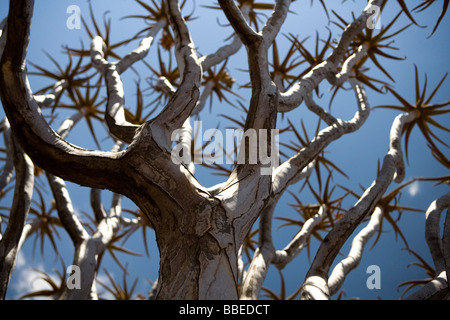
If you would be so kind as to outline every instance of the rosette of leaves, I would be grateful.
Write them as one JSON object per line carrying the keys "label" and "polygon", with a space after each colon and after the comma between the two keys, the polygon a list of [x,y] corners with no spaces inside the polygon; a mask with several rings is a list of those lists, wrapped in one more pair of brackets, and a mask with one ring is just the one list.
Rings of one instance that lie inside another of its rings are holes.
{"label": "rosette of leaves", "polygon": [[406,159],[408,159],[409,139],[413,128],[418,127],[426,141],[434,157],[442,164],[450,169],[450,161],[438,146],[439,144],[444,148],[449,148],[448,144],[441,139],[437,135],[432,129],[433,127],[446,132],[450,132],[449,128],[435,120],[435,117],[441,117],[446,114],[450,113],[450,108],[444,108],[450,105],[450,100],[440,103],[431,103],[432,100],[447,77],[447,72],[427,98],[427,88],[428,82],[426,73],[423,88],[420,87],[420,82],[417,65],[415,68],[415,102],[411,103],[392,88],[387,88],[402,105],[385,105],[375,107],[377,108],[384,108],[396,110],[403,112],[416,112],[416,118],[412,121],[404,125],[403,132],[405,139],[405,151]]}
{"label": "rosette of leaves", "polygon": [[[116,49],[134,40],[135,37],[121,41],[117,43],[112,43],[111,36],[111,19],[106,19],[106,12],[103,18],[103,31],[96,19],[93,12],[92,6],[90,3],[90,17],[94,28],[92,31],[89,27],[85,19],[82,16],[81,18],[83,25],[90,39],[92,39],[96,36],[99,36],[103,39],[104,43],[103,53],[106,60],[111,57],[117,59],[121,59],[120,55],[116,53]],[[82,56],[90,57],[90,50],[68,48],[69,52]],[[90,62],[85,68],[89,68],[93,65]]]}
{"label": "rosette of leaves", "polygon": [[[136,34],[134,38],[145,36],[157,22],[163,20],[167,20],[167,11],[165,1],[158,1],[152,0],[147,3],[140,0],[136,0],[137,3],[144,8],[147,12],[144,14],[134,15],[130,15],[123,18],[123,19],[130,18],[135,18],[143,20],[147,26]],[[174,44],[174,40],[172,32],[168,23],[163,29],[162,36],[160,40],[160,44],[164,49],[169,51]],[[192,13],[184,16],[185,21],[194,20]],[[183,9],[186,3],[186,0],[183,0],[180,5],[181,9]]]}
{"label": "rosette of leaves", "polygon": [[53,83],[35,92],[36,95],[47,93],[50,89],[51,90],[56,82],[64,80],[65,84],[64,90],[61,90],[55,98],[55,101],[52,107],[52,113],[53,113],[64,93],[66,93],[71,99],[75,99],[75,90],[83,86],[87,81],[93,77],[93,75],[86,75],[87,67],[81,65],[83,60],[83,56],[80,56],[76,62],[74,62],[72,53],[67,49],[65,52],[69,58],[68,64],[65,66],[61,66],[48,52],[44,52],[56,67],[57,71],[52,71],[36,64],[29,62],[38,71],[30,72],[28,74],[48,78],[54,81]]}
{"label": "rosette of leaves", "polygon": [[406,286],[406,287],[399,298],[403,298],[405,294],[414,288],[419,286],[423,286],[433,280],[436,276],[436,271],[431,265],[427,263],[425,259],[421,257],[418,253],[412,250],[413,249],[406,248],[406,250],[416,258],[418,262],[412,262],[407,266],[415,266],[423,269],[428,277],[423,279],[416,279],[405,281],[401,283],[397,286],[398,289]]}
{"label": "rosette of leaves", "polygon": [[[386,52],[386,50],[398,50],[398,48],[392,46],[393,38],[408,28],[411,24],[405,26],[397,31],[389,32],[397,20],[400,16],[402,12],[399,12],[387,26],[381,28],[381,30],[377,30],[374,28],[366,28],[356,36],[350,46],[350,50],[347,55],[350,56],[357,51],[360,46],[364,44],[368,46],[367,53],[358,65],[359,69],[367,60],[371,60],[377,68],[385,74],[391,81],[395,82],[393,78],[378,60],[378,56],[394,60],[404,60],[405,58],[392,55]],[[350,24],[333,10],[333,14],[338,18],[338,22],[333,21],[334,24],[343,30]],[[353,21],[356,17],[352,14]],[[381,10],[382,10],[384,6],[383,4]]]}

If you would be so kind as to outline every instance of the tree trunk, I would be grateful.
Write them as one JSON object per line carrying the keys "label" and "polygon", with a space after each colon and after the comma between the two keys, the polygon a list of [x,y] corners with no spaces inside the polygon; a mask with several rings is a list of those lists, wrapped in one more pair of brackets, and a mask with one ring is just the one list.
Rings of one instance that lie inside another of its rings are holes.
{"label": "tree trunk", "polygon": [[238,298],[237,285],[237,256],[232,243],[226,248],[222,248],[216,239],[211,235],[207,233],[200,237],[195,234],[183,234],[178,230],[173,230],[164,234],[164,240],[159,239],[158,243],[160,250],[160,269],[157,292],[157,299],[236,299]]}
{"label": "tree trunk", "polygon": [[206,198],[201,203],[191,207],[195,209],[170,214],[166,212],[161,224],[155,225],[156,236],[160,253],[160,268],[157,292],[157,299],[238,299],[237,285],[238,275],[237,257],[238,247],[235,242],[234,229],[231,219],[229,219],[218,201],[212,201]]}

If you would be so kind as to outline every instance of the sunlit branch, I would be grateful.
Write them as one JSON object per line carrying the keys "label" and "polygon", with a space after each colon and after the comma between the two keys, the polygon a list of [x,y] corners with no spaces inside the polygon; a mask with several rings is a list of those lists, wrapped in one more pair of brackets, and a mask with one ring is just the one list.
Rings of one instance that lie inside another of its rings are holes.
{"label": "sunlit branch", "polygon": [[342,66],[341,72],[339,72],[336,76],[336,78],[334,84],[338,86],[343,84],[344,82],[348,80],[352,73],[352,69],[358,61],[365,57],[369,48],[368,44],[364,43],[359,47],[357,51],[348,58],[345,61]]}
{"label": "sunlit branch", "polygon": [[[351,235],[356,228],[363,220],[374,208],[393,180],[399,182],[401,177],[404,173],[403,162],[403,158],[400,144],[402,129],[406,123],[414,120],[416,116],[415,112],[401,114],[396,117],[391,128],[389,150],[383,161],[379,175],[369,188],[367,188],[356,204],[339,220],[331,231],[327,235],[318,250],[314,260],[306,277],[305,283],[310,283],[312,280],[316,285],[323,284],[319,291],[309,291],[310,285],[304,287],[302,291],[302,299],[329,298],[330,294],[327,286],[328,278],[328,273],[331,265],[345,242]],[[317,292],[319,296],[313,296]]]}
{"label": "sunlit branch", "polygon": [[62,92],[63,90],[67,88],[67,84],[66,80],[62,79],[64,80],[57,81],[53,87],[50,93],[43,95],[35,95],[34,98],[40,108],[43,108],[52,106],[55,102],[57,98]]}
{"label": "sunlit branch", "polygon": [[[234,34],[230,43],[221,47],[214,53],[200,57],[199,61],[201,64],[203,70],[207,70],[213,66],[218,64],[222,62],[234,54],[238,52],[242,45],[242,41],[240,39],[238,35]],[[249,4],[244,3],[240,9],[246,21],[249,21],[249,15],[251,8]]]}
{"label": "sunlit branch", "polygon": [[105,45],[103,40],[99,35],[93,38],[91,44],[91,57],[93,65],[104,74],[108,92],[108,97],[107,110],[105,114],[105,120],[112,135],[121,140],[127,143],[131,143],[139,126],[132,124],[126,120],[125,115],[124,107],[125,102],[123,84],[120,75],[136,62],[145,58],[148,54],[154,39],[161,29],[165,27],[167,23],[166,19],[161,19],[151,28],[148,34],[140,43],[139,47],[125,56],[117,62],[109,62],[105,59],[104,50]]}
{"label": "sunlit branch", "polygon": [[273,188],[275,194],[282,192],[290,185],[296,182],[296,176],[313,160],[332,142],[336,140],[345,134],[353,132],[359,129],[368,117],[370,112],[370,109],[364,88],[354,80],[350,79],[355,92],[357,102],[358,110],[350,121],[344,121],[339,119],[332,125],[320,131],[312,141],[295,155],[290,158],[283,163],[274,171],[273,178]]}
{"label": "sunlit branch", "polygon": [[[250,265],[245,275],[242,287],[240,299],[249,300],[253,300],[257,299],[268,271],[271,264],[275,264],[280,269],[299,254],[303,245],[302,241],[305,241],[315,225],[315,222],[310,228],[307,222],[302,229],[301,235],[297,237],[284,249],[279,251],[275,251],[272,235],[272,223],[274,210],[279,197],[274,197],[262,211],[260,216],[259,239],[259,245],[255,252]],[[307,179],[311,173],[315,163],[313,160],[313,163],[305,168],[298,176],[298,180],[303,179]],[[324,212],[321,207],[320,213],[322,217]]]}
{"label": "sunlit branch", "polygon": [[166,77],[162,76],[158,78],[158,79],[154,85],[154,88],[162,91],[165,95],[170,97],[174,95],[176,91],[176,90]]}
{"label": "sunlit branch", "polygon": [[[15,30],[14,34],[7,33],[6,44],[1,59],[0,65],[2,70],[0,74],[0,95],[2,99],[2,103],[14,134],[20,142],[26,152],[38,166],[63,178],[80,184],[104,188],[108,187],[114,189],[118,188],[117,181],[111,178],[117,167],[118,154],[100,151],[91,151],[76,147],[68,143],[52,130],[42,115],[30,89],[25,66],[26,54],[30,33],[32,13],[34,4],[34,0],[19,0],[10,3],[7,29]],[[84,176],[78,173],[85,172]]]}
{"label": "sunlit branch", "polygon": [[[97,229],[92,236],[83,237],[82,241],[75,243],[75,251],[73,260],[73,264],[79,267],[82,274],[80,288],[68,288],[66,285],[63,292],[59,298],[62,300],[86,300],[96,297],[95,281],[98,268],[100,262],[98,258],[105,250],[120,226],[121,216],[121,200],[122,196],[114,192],[112,200],[111,207],[108,214],[102,213],[95,213],[96,209],[94,207],[94,212],[97,222]],[[122,143],[118,142],[112,149],[117,152],[122,147]],[[96,191],[91,192],[95,197]],[[99,194],[97,201],[101,201]],[[95,206],[101,206],[101,204],[96,203]]]}
{"label": "sunlit branch", "polygon": [[372,15],[372,5],[379,6],[383,0],[371,0],[360,16],[349,25],[344,31],[336,47],[327,59],[315,67],[308,73],[297,83],[292,86],[287,92],[281,93],[279,109],[277,110],[280,112],[287,112],[292,110],[299,106],[303,102],[304,98],[316,88],[323,79],[330,78],[332,82],[334,81],[336,72],[339,64],[344,58],[348,48],[351,42],[359,32],[361,32],[367,25],[367,21]]}
{"label": "sunlit branch", "polygon": [[348,274],[359,265],[362,257],[364,248],[367,243],[379,229],[380,223],[383,216],[383,211],[381,207],[377,206],[374,211],[367,226],[362,229],[353,239],[350,251],[347,257],[340,261],[334,268],[328,280],[329,296],[336,294],[341,287]]}
{"label": "sunlit branch", "polygon": [[211,93],[215,85],[213,80],[211,80],[207,82],[202,86],[202,91],[200,97],[196,106],[192,113],[192,116],[198,116],[199,114],[203,109],[206,104],[206,102]]}
{"label": "sunlit branch", "polygon": [[261,40],[261,36],[251,28],[244,15],[239,9],[233,0],[220,0],[218,1],[228,20],[231,24],[243,43],[247,45],[256,40]]}
{"label": "sunlit branch", "polygon": [[297,256],[299,255],[312,232],[317,225],[322,221],[326,214],[326,205],[321,205],[317,214],[305,221],[301,229],[295,236],[293,239],[284,249],[276,251],[276,257],[273,263],[278,267],[276,268],[282,269],[289,263]]}
{"label": "sunlit branch", "polygon": [[127,143],[131,143],[135,135],[136,130],[139,126],[132,124],[125,119],[124,103],[125,103],[123,84],[120,75],[118,64],[109,62],[105,60],[103,50],[104,43],[102,38],[100,36],[96,36],[92,41],[91,46],[91,56],[93,64],[104,75],[108,93],[108,98],[105,116],[105,120],[112,135],[121,140]]}
{"label": "sunlit branch", "polygon": [[406,300],[413,300],[444,299],[448,299],[449,289],[448,283],[445,270],[440,273],[432,280],[423,286],[423,287],[406,298]]}
{"label": "sunlit branch", "polygon": [[272,237],[272,226],[273,214],[276,203],[274,200],[271,204],[267,205],[265,209],[262,212],[260,217],[259,242],[259,246],[255,252],[248,270],[244,278],[241,291],[241,300],[255,300],[257,299],[275,253]]}
{"label": "sunlit branch", "polygon": [[155,24],[153,26],[150,30],[147,35],[140,43],[139,47],[125,56],[117,62],[117,69],[119,73],[123,73],[126,70],[136,62],[142,60],[147,56],[150,49],[154,40],[157,35],[167,24],[166,19],[161,19]]}
{"label": "sunlit branch", "polygon": [[445,253],[441,237],[440,226],[440,221],[441,213],[445,210],[450,208],[450,192],[432,202],[428,208],[425,215],[426,219],[425,230],[425,238],[431,254],[435,267],[436,273],[439,274],[446,269],[446,265],[444,257]]}
{"label": "sunlit branch", "polygon": [[[66,186],[65,181],[58,177],[46,172],[47,179],[51,188],[54,197],[59,218],[63,226],[68,233],[74,245],[76,246],[89,237],[87,232],[82,225],[75,213],[73,206],[72,201]],[[81,112],[78,112],[63,121],[57,131],[57,132],[63,139],[67,136],[72,128],[81,120],[83,116]]]}
{"label": "sunlit branch", "polygon": [[1,173],[0,178],[0,196],[4,191],[4,190],[7,185],[11,180],[13,176],[14,170],[13,150],[12,143],[13,144],[11,131],[8,119],[6,117],[2,122],[2,129],[3,133],[6,152],[6,157],[5,164]]}

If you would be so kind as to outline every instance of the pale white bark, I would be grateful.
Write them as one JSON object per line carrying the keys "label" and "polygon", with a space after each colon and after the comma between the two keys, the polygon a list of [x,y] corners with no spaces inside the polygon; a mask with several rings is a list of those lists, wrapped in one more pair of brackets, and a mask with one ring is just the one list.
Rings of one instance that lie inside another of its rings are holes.
{"label": "pale white bark", "polygon": [[309,110],[310,110],[319,116],[324,122],[330,126],[332,126],[337,123],[337,119],[324,109],[315,103],[312,97],[312,94],[308,94],[305,98],[305,103]]}
{"label": "pale white bark", "polygon": [[282,269],[288,264],[297,256],[300,254],[304,246],[311,234],[315,227],[322,221],[326,214],[327,209],[325,205],[321,205],[319,209],[318,213],[312,217],[305,221],[301,229],[295,236],[291,242],[283,249],[276,252],[276,257],[274,263],[276,264],[277,268]]}
{"label": "pale white bark", "polygon": [[448,209],[447,208],[447,212],[444,225],[444,232],[442,241],[443,245],[444,261],[445,265],[445,269],[447,277],[447,285],[450,289],[450,259],[450,210]]}
{"label": "pale white bark", "polygon": [[362,229],[354,238],[348,256],[338,263],[334,268],[328,280],[329,295],[332,296],[338,292],[348,274],[358,266],[362,258],[364,248],[367,243],[379,229],[380,224],[383,214],[383,210],[381,207],[377,206],[374,211],[367,226]]}
{"label": "pale white bark", "polygon": [[[360,16],[347,27],[343,33],[336,47],[327,59],[315,67],[298,82],[295,84],[286,92],[281,93],[279,109],[277,110],[280,112],[287,112],[292,110],[299,106],[303,102],[304,98],[314,90],[323,79],[330,78],[331,82],[335,82],[336,72],[339,64],[345,56],[348,46],[358,33],[362,31],[367,25],[367,21],[372,15],[372,6],[380,6],[382,0],[371,0],[366,7]],[[350,61],[354,61],[352,58]]]}
{"label": "pale white bark", "polygon": [[57,97],[57,96],[61,94],[63,90],[67,88],[67,84],[66,80],[62,79],[64,80],[57,81],[53,87],[50,93],[49,93],[45,95],[35,95],[34,98],[40,108],[50,107],[54,104]]}
{"label": "pale white bark", "polygon": [[176,91],[176,90],[166,77],[162,76],[158,78],[158,79],[154,85],[154,88],[159,90],[163,92],[166,96],[170,97],[174,95]]}
{"label": "pale white bark", "polygon": [[344,121],[340,119],[328,127],[321,130],[313,140],[296,154],[284,162],[274,171],[273,178],[273,189],[276,194],[284,191],[288,186],[297,181],[296,177],[303,169],[307,165],[322,151],[332,142],[338,139],[344,134],[353,132],[359,129],[368,117],[370,112],[370,109],[365,91],[363,87],[353,79],[349,79],[354,89],[357,101],[358,110],[350,121]]}
{"label": "pale white bark", "polygon": [[[68,193],[63,181],[59,178],[53,177],[53,181],[50,181],[56,201],[61,203],[58,207],[58,211],[61,221],[71,237],[75,247],[74,259],[72,264],[78,266],[82,275],[81,279],[80,288],[70,289],[66,286],[59,300],[83,300],[96,298],[95,280],[99,262],[98,258],[106,249],[120,225],[122,208],[121,207],[121,195],[114,193],[112,200],[111,207],[107,216],[101,204],[101,199],[97,199],[99,203],[95,203],[96,206],[101,206],[102,213],[98,215],[97,208],[93,208],[97,222],[97,230],[91,237],[86,231],[74,213]],[[113,148],[113,150],[119,150],[123,144],[119,141]],[[97,194],[98,198],[101,196]]]}
{"label": "pale white bark", "polygon": [[264,46],[268,49],[272,44],[279,32],[287,16],[289,9],[289,7],[292,1],[290,0],[277,0],[272,14],[267,21],[261,32],[263,38]]}
{"label": "pale white bark", "polygon": [[358,61],[365,57],[369,48],[368,44],[366,43],[365,43],[360,46],[356,52],[346,59],[342,66],[341,72],[339,72],[336,76],[335,85],[341,85],[346,81],[348,80],[352,73],[352,69]]}
{"label": "pale white bark", "polygon": [[[359,18],[347,28],[330,56],[305,76],[287,92],[280,94],[268,74],[268,49],[278,34],[287,14],[291,0],[277,0],[274,11],[261,32],[255,32],[248,23],[250,5],[245,3],[239,11],[234,0],[218,0],[236,33],[231,42],[212,54],[199,59],[176,0],[166,0],[169,21],[175,34],[175,49],[182,82],[177,90],[165,79],[160,78],[156,86],[171,97],[161,114],[151,121],[139,127],[126,122],[124,111],[124,91],[120,75],[133,64],[146,56],[156,35],[167,23],[165,19],[159,20],[136,49],[115,64],[105,60],[103,40],[99,37],[92,38],[91,51],[92,63],[104,74],[108,89],[107,122],[113,136],[132,144],[129,151],[94,152],[80,149],[67,143],[64,139],[70,129],[82,115],[78,114],[68,120],[59,135],[48,128],[38,108],[50,105],[64,88],[64,82],[57,83],[49,96],[33,97],[26,78],[25,65],[26,39],[17,54],[23,55],[23,59],[17,63],[14,49],[5,50],[6,59],[2,60],[2,84],[6,84],[5,92],[13,92],[6,108],[12,119],[17,119],[15,131],[19,132],[31,151],[34,145],[46,147],[41,164],[58,157],[55,168],[74,163],[77,168],[90,169],[89,173],[97,173],[97,162],[102,162],[103,168],[121,157],[131,160],[116,170],[104,170],[107,175],[132,172],[137,175],[126,180],[139,194],[136,199],[152,198],[157,204],[146,202],[143,206],[150,217],[154,210],[162,215],[152,218],[162,224],[172,223],[176,230],[182,240],[176,253],[182,255],[185,248],[183,241],[192,238],[205,240],[208,251],[196,243],[190,243],[201,253],[192,259],[201,271],[190,274],[190,278],[177,277],[178,281],[197,280],[197,286],[173,281],[168,285],[162,281],[157,287],[168,297],[176,296],[185,285],[201,298],[235,297],[236,280],[241,273],[238,260],[240,244],[257,218],[261,217],[259,246],[243,282],[242,298],[257,298],[269,266],[273,263],[282,268],[300,252],[315,226],[323,219],[325,211],[323,206],[317,215],[306,221],[302,229],[283,250],[275,251],[272,240],[271,229],[272,217],[276,202],[286,188],[311,172],[316,158],[329,144],[347,133],[356,131],[369,116],[369,108],[364,88],[351,77],[351,69],[367,52],[367,46],[361,46],[356,53],[344,61],[350,43],[365,26],[371,14],[369,7],[380,4],[383,0],[372,0]],[[189,119],[199,113],[212,89],[212,83],[206,83],[200,96],[202,71],[226,59],[239,50],[243,42],[247,46],[253,94],[246,126],[253,129],[275,129],[277,113],[292,110],[305,101],[307,107],[328,124],[309,144],[280,166],[268,177],[261,177],[258,166],[241,166],[232,173],[227,182],[211,189],[209,193],[193,179],[193,168],[176,167],[167,160],[170,149],[169,138],[175,129],[181,128],[181,142],[187,152],[191,152],[192,130]],[[393,179],[399,183],[405,175],[400,143],[403,124],[414,119],[415,113],[397,117],[392,127],[390,149],[383,163],[380,176],[329,234],[320,249],[303,286],[302,298],[329,298],[361,256],[363,245],[375,229],[375,222],[356,237],[348,258],[341,262],[336,270],[339,276],[327,276],[330,267],[344,241],[348,239],[355,228],[374,207]],[[61,218],[75,245],[74,263],[82,268],[82,291],[66,290],[63,298],[86,298],[92,295],[99,254],[104,251],[122,221],[120,196],[115,194],[108,214],[102,205],[98,189],[92,190],[91,199],[97,223],[97,231],[91,238],[74,214],[69,195],[62,179],[49,177]],[[335,118],[314,102],[312,92],[323,79],[327,79],[333,84],[351,83],[356,94],[358,110],[349,122]],[[18,26],[23,19],[29,25],[33,0],[19,0],[13,16],[26,18],[10,18]],[[89,186],[114,189],[113,185],[87,178],[82,182]],[[171,238],[165,245],[166,265],[171,269]],[[442,245],[447,271],[449,267],[449,244]],[[7,40],[0,23],[0,56]],[[20,32],[21,37],[28,39],[29,32]],[[27,126],[24,134],[19,127],[24,122]],[[185,207],[191,211],[179,218]],[[337,69],[342,62],[342,71],[336,76]],[[182,185],[186,194],[181,194],[178,184]],[[133,168],[125,172],[124,167]],[[139,145],[146,146],[139,151]]]}
{"label": "pale white bark", "polygon": [[[34,1],[30,0],[25,0],[21,3],[15,2],[10,4],[10,15],[8,19],[8,27],[14,28],[15,36],[6,38],[6,43],[2,56],[2,72],[0,72],[2,103],[12,128],[16,136],[26,151],[40,167],[45,168],[51,167],[55,173],[69,180],[84,184],[91,180],[93,186],[106,186],[97,178],[93,179],[79,175],[79,170],[93,170],[98,173],[107,168],[113,168],[113,159],[117,159],[117,154],[106,152],[85,150],[68,143],[52,130],[42,115],[38,105],[35,100],[28,81],[25,64],[26,53],[29,39]],[[79,166],[76,174],[72,169],[75,164]],[[103,176],[107,178],[107,174]]]}
{"label": "pale white bark", "polygon": [[181,128],[183,124],[191,114],[197,103],[199,95],[199,88],[201,87],[202,67],[198,60],[198,57],[188,29],[182,15],[177,1],[173,0],[167,0],[166,5],[168,12],[169,21],[175,34],[175,52],[181,73],[181,84],[161,113],[152,121],[151,129],[152,135],[159,146],[170,152],[169,144],[171,136],[174,130]]}
{"label": "pale white bark", "polygon": [[197,104],[195,108],[192,113],[192,116],[198,116],[205,106],[208,98],[211,94],[215,84],[214,81],[210,80],[203,85],[201,94]]}
{"label": "pale white bark", "polygon": [[237,6],[234,1],[230,0],[219,0],[219,3],[222,9],[225,13],[229,21],[235,30],[241,41],[246,45],[250,44],[255,39],[260,39],[260,35],[251,28],[246,18],[243,13]]}
{"label": "pale white bark", "polygon": [[[268,271],[271,264],[276,264],[277,268],[282,268],[281,265],[286,264],[292,260],[300,253],[301,249],[296,248],[292,250],[290,245],[281,251],[275,251],[272,236],[272,225],[273,215],[278,198],[275,196],[263,210],[260,216],[259,239],[259,245],[255,252],[250,265],[243,279],[241,294],[240,299],[245,300],[253,300],[257,299]],[[315,163],[313,160],[313,163],[305,168],[298,176],[298,180],[303,179],[307,179],[311,173]],[[308,237],[314,226],[309,227],[307,221],[301,231],[306,230],[303,235]],[[301,241],[306,240],[303,236],[299,241],[296,236],[297,240],[293,240],[294,244],[292,246],[302,246]],[[323,214],[322,207],[319,213]]]}
{"label": "pale white bark", "polygon": [[[105,116],[105,119],[111,134],[122,141],[129,143],[133,140],[136,130],[139,126],[129,123],[125,118],[124,104],[125,104],[123,84],[121,80],[120,73],[123,71],[140,57],[140,54],[131,54],[125,57],[129,58],[120,67],[118,63],[110,63],[105,59],[103,50],[104,44],[103,39],[99,36],[97,36],[92,39],[91,46],[91,57],[93,65],[104,75],[108,93],[108,98]],[[147,50],[137,49],[147,54],[152,39],[146,44],[148,48]]]}
{"label": "pale white bark", "polygon": [[8,119],[6,117],[2,122],[2,129],[3,133],[6,152],[6,160],[0,176],[0,194],[3,193],[6,186],[10,182],[14,172],[13,152],[12,143],[12,135]]}
{"label": "pale white bark", "polygon": [[6,43],[6,36],[7,28],[6,30],[7,21],[7,17],[0,22],[0,59],[1,59],[3,51],[5,47]]}
{"label": "pale white bark", "polygon": [[94,37],[91,42],[91,59],[94,66],[104,75],[108,91],[107,111],[105,114],[105,119],[112,135],[125,142],[131,143],[139,126],[130,123],[125,118],[124,106],[125,102],[123,84],[120,75],[136,62],[145,58],[148,54],[154,39],[159,32],[167,25],[166,19],[161,19],[151,28],[148,34],[140,43],[139,47],[128,54],[118,61],[114,62],[107,61],[104,56],[104,51],[105,45],[103,39],[99,36]]}
{"label": "pale white bark", "polygon": [[265,279],[275,253],[272,237],[272,225],[273,213],[277,202],[273,201],[263,211],[260,218],[259,241],[259,246],[255,252],[250,265],[243,282],[240,299],[243,300],[256,300],[262,287],[263,282]]}
{"label": "pale white bark", "polygon": [[[238,35],[234,34],[232,37],[232,41],[228,44],[221,47],[214,53],[200,57],[199,61],[201,64],[203,70],[207,70],[213,66],[218,64],[229,58],[229,57],[238,52],[242,45],[242,43]],[[245,19],[249,22],[249,15],[251,7],[248,3],[244,3],[240,9]]]}
{"label": "pale white bark", "polygon": [[302,290],[302,297],[315,299],[314,292],[319,293],[318,298],[323,298],[322,292],[329,297],[330,293],[327,284],[329,270],[339,251],[345,242],[351,235],[356,228],[363,220],[368,213],[372,211],[385,192],[392,181],[401,182],[400,178],[404,175],[404,168],[403,159],[400,142],[403,126],[407,123],[414,120],[416,116],[416,112],[411,112],[398,115],[393,122],[390,135],[390,145],[388,153],[385,157],[378,177],[364,193],[353,207],[336,223],[334,228],[329,232],[317,251],[315,258],[306,276],[305,284],[312,278],[322,278],[325,285],[318,291],[308,292],[310,286],[304,286]]}
{"label": "pale white bark", "polygon": [[17,141],[13,138],[13,144],[14,163],[16,175],[16,182],[13,200],[9,216],[8,224],[3,234],[0,234],[0,299],[4,299],[10,278],[16,262],[17,255],[21,245],[21,237],[24,229],[32,198],[34,186],[34,166],[31,160],[23,151]]}
{"label": "pale white bark", "polygon": [[436,273],[439,274],[446,269],[443,246],[441,237],[440,232],[440,219],[442,211],[450,208],[450,192],[436,200],[432,202],[426,212],[425,237],[428,246],[435,266]]}
{"label": "pale white bark", "polygon": [[448,284],[445,270],[436,276],[437,277],[428,283],[420,289],[412,294],[405,299],[408,300],[426,300],[435,298],[437,295],[440,299],[444,298],[448,298]]}

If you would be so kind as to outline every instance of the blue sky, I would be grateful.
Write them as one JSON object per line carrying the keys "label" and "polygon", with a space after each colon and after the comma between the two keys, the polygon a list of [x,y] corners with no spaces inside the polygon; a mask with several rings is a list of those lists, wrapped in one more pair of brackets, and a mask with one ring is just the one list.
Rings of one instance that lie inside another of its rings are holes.
{"label": "blue sky", "polygon": [[[395,79],[395,90],[406,98],[414,102],[414,64],[418,65],[422,85],[427,72],[429,89],[433,89],[450,68],[448,60],[450,37],[450,19],[446,17],[433,37],[427,38],[441,9],[441,4],[435,4],[428,11],[414,15],[418,22],[429,27],[424,29],[412,26],[395,38],[394,46],[400,49],[388,53],[407,58],[401,62],[379,59]],[[365,252],[359,268],[351,273],[344,284],[345,298],[358,297],[362,299],[398,299],[400,293],[395,289],[399,283],[408,280],[425,278],[424,272],[416,267],[407,267],[415,258],[404,250],[405,245],[386,224],[380,242],[372,249]],[[379,109],[373,111],[365,124],[358,132],[345,136],[328,147],[329,159],[335,163],[348,175],[348,179],[334,174],[334,182],[359,191],[359,184],[367,188],[376,176],[377,161],[382,159],[387,151],[390,127],[397,112]],[[33,63],[54,68],[43,49],[64,66],[68,58],[61,53],[63,45],[79,48],[81,41],[86,49],[89,45],[85,30],[69,30],[65,24],[69,16],[66,11],[67,7],[74,4],[80,6],[83,17],[90,22],[88,2],[71,0],[48,0],[36,2],[28,58]],[[317,30],[322,38],[328,37],[328,28],[337,29],[328,20],[318,0],[310,7],[310,1],[294,1],[290,10],[297,13],[289,16],[282,30],[284,34],[292,33],[302,39],[310,37],[305,43],[312,51]],[[207,54],[215,51],[231,33],[231,29],[219,25],[225,25],[225,17],[218,11],[202,8],[203,1],[196,1],[195,19],[188,24],[195,44],[201,54]],[[143,27],[142,22],[135,19],[118,20],[123,16],[140,13],[141,7],[134,1],[115,1],[97,0],[92,4],[99,22],[104,14],[112,19],[112,42],[117,42],[130,37]],[[414,130],[410,139],[410,154],[405,181],[421,176],[433,177],[449,174],[447,170],[433,158],[418,130]],[[46,247],[44,260],[38,251],[32,256],[32,241],[28,241],[24,246],[17,269],[13,275],[8,298],[16,298],[21,293],[22,284],[30,281],[30,266],[43,268],[50,273],[52,268],[61,269],[58,261],[50,255],[51,247]],[[404,211],[400,225],[411,248],[432,263],[424,238],[424,214]],[[419,182],[404,190],[400,201],[402,205],[426,209],[433,199],[449,191],[447,186],[433,187],[432,182]],[[131,259],[128,266],[132,281],[137,276],[141,281],[136,291],[149,290],[147,279],[155,280],[158,268],[158,253],[153,240],[151,244],[151,256]],[[206,107],[202,114],[204,128],[215,128],[218,123],[222,130],[231,124],[219,114],[224,114],[239,117],[241,113],[215,98],[211,114]],[[288,294],[294,292],[303,280],[309,263],[305,250],[283,272],[287,285]],[[242,70],[247,68],[247,59],[243,47],[238,54],[230,58],[228,68],[236,81],[235,88],[248,82],[248,75]],[[332,111],[347,119],[357,110],[352,92],[342,92],[335,98]],[[352,11],[358,14],[364,6],[365,1],[328,1],[329,10],[335,9],[345,19],[350,20]],[[68,183],[76,210],[90,212],[89,191]],[[312,136],[317,120],[303,105],[287,115],[297,125],[303,120]],[[95,148],[84,124],[80,124],[68,137],[70,142],[86,148]],[[367,267],[374,264],[380,266],[382,279],[382,290],[370,290],[366,287]],[[277,230],[277,221],[274,226],[275,245],[278,250],[285,246],[298,230],[290,226]],[[127,105],[134,105],[136,73],[129,71],[123,75]],[[371,106],[399,103],[391,94],[384,95],[368,90],[368,96]],[[296,216],[295,211],[287,204],[293,202],[292,196],[285,194],[277,207],[275,216]],[[197,178],[208,187],[224,179],[211,174],[209,170],[198,168]],[[73,248],[65,234],[61,230],[61,246],[66,266],[71,263]],[[394,0],[380,17],[384,26],[398,13],[399,7]],[[437,103],[449,100],[450,84],[448,78],[432,101]],[[277,270],[272,266],[265,284],[275,291],[279,290]],[[324,97],[315,101],[327,107],[329,97],[327,83],[320,86]],[[32,88],[36,90],[50,83],[37,77],[30,77]],[[125,245],[129,249],[144,253],[138,239],[132,239]],[[110,264],[116,279],[121,281],[122,273],[108,257],[103,266]],[[410,23],[403,14],[392,30],[397,30]],[[143,89],[148,87],[144,79],[152,75],[143,67],[140,82]],[[375,68],[371,67],[370,75],[385,81],[390,81]],[[300,196],[304,203],[315,202],[310,193],[304,191]],[[154,45],[146,61],[150,64],[155,61],[156,49]],[[7,13],[7,2],[0,2],[0,19]],[[121,54],[127,53],[137,45],[133,43],[117,51]],[[280,51],[286,50],[287,41],[282,35]],[[194,2],[189,0],[184,13],[190,13]],[[438,132],[443,141],[450,141],[448,133]],[[238,92],[246,99],[251,90],[243,89]],[[98,128],[99,139],[106,137],[104,128]],[[448,124],[450,119],[448,115],[440,119],[440,124]],[[345,204],[348,209],[355,201],[349,197]],[[341,253],[348,254],[349,244],[345,245]],[[412,7],[421,1],[408,1]],[[290,189],[297,193],[299,184]],[[110,143],[105,141],[102,146],[106,149]],[[6,205],[6,198],[1,200],[0,205]],[[314,243],[311,254],[318,247]]]}

